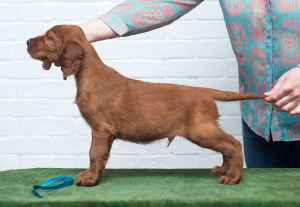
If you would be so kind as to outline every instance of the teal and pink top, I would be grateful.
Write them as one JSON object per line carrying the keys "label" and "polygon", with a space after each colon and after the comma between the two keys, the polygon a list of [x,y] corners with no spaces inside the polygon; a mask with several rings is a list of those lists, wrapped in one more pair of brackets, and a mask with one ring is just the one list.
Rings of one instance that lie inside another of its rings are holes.
{"label": "teal and pink top", "polygon": [[[300,35],[300,1],[296,0],[218,0],[222,9],[232,47],[238,63],[239,81],[239,88],[240,92],[251,93],[261,93],[268,92],[276,83],[279,78],[287,71],[291,69],[300,63],[300,43],[298,43]],[[149,31],[170,24],[203,2],[203,0],[128,0],[118,5],[99,18],[107,24],[116,32],[118,36],[127,36]],[[300,116],[290,116],[286,113],[277,111],[272,108],[270,104],[261,99],[259,100],[241,101],[241,112],[243,118],[251,129],[257,134],[269,140],[271,134],[274,141],[289,141],[300,140]]]}

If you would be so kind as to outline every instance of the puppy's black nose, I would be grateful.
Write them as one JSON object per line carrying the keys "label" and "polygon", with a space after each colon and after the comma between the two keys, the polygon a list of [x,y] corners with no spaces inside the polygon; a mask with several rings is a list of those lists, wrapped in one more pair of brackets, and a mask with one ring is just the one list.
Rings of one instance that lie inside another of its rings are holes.
{"label": "puppy's black nose", "polygon": [[31,44],[31,40],[27,40],[26,42],[27,46]]}

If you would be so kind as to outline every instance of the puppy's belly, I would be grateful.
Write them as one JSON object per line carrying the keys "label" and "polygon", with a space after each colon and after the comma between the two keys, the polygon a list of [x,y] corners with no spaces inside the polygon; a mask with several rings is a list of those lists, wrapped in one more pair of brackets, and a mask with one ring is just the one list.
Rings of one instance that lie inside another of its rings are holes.
{"label": "puppy's belly", "polygon": [[146,143],[165,138],[174,137],[180,134],[178,129],[176,130],[172,129],[168,127],[163,128],[161,127],[149,127],[147,128],[139,128],[133,129],[135,128],[129,128],[122,130],[118,132],[116,137],[123,140],[128,141],[139,143]]}
{"label": "puppy's belly", "polygon": [[125,141],[128,141],[138,143],[147,143],[157,140],[162,139],[168,137],[166,136],[147,136],[143,135],[139,136],[135,135],[129,136],[131,135],[127,136],[121,135],[117,135],[117,138],[121,139]]}

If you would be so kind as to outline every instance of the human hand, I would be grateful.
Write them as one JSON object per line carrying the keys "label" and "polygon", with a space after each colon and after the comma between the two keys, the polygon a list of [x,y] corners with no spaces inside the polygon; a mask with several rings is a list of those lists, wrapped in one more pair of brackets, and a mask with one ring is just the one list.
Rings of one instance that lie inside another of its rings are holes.
{"label": "human hand", "polygon": [[284,73],[280,78],[279,78],[277,83],[274,87],[270,92],[265,93],[266,96],[265,101],[272,103],[272,107],[276,110],[278,111],[282,111],[286,112],[290,115],[300,115],[300,67],[296,67]]}

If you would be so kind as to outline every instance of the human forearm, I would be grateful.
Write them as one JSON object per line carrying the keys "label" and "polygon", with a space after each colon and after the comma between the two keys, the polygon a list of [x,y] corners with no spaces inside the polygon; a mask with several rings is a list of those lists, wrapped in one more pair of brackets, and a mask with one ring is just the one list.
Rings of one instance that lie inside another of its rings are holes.
{"label": "human forearm", "polygon": [[101,40],[110,39],[118,35],[106,24],[100,19],[98,18],[96,18],[91,20],[90,21],[79,24],[79,25],[83,30],[87,38],[90,42],[100,41]]}
{"label": "human forearm", "polygon": [[145,32],[153,30],[170,24],[178,19],[182,16],[190,11],[198,5],[204,1],[202,0],[189,1],[179,0],[161,0],[157,1],[153,0],[128,0],[111,9],[110,11],[98,17],[113,30],[120,37],[128,36]]}

